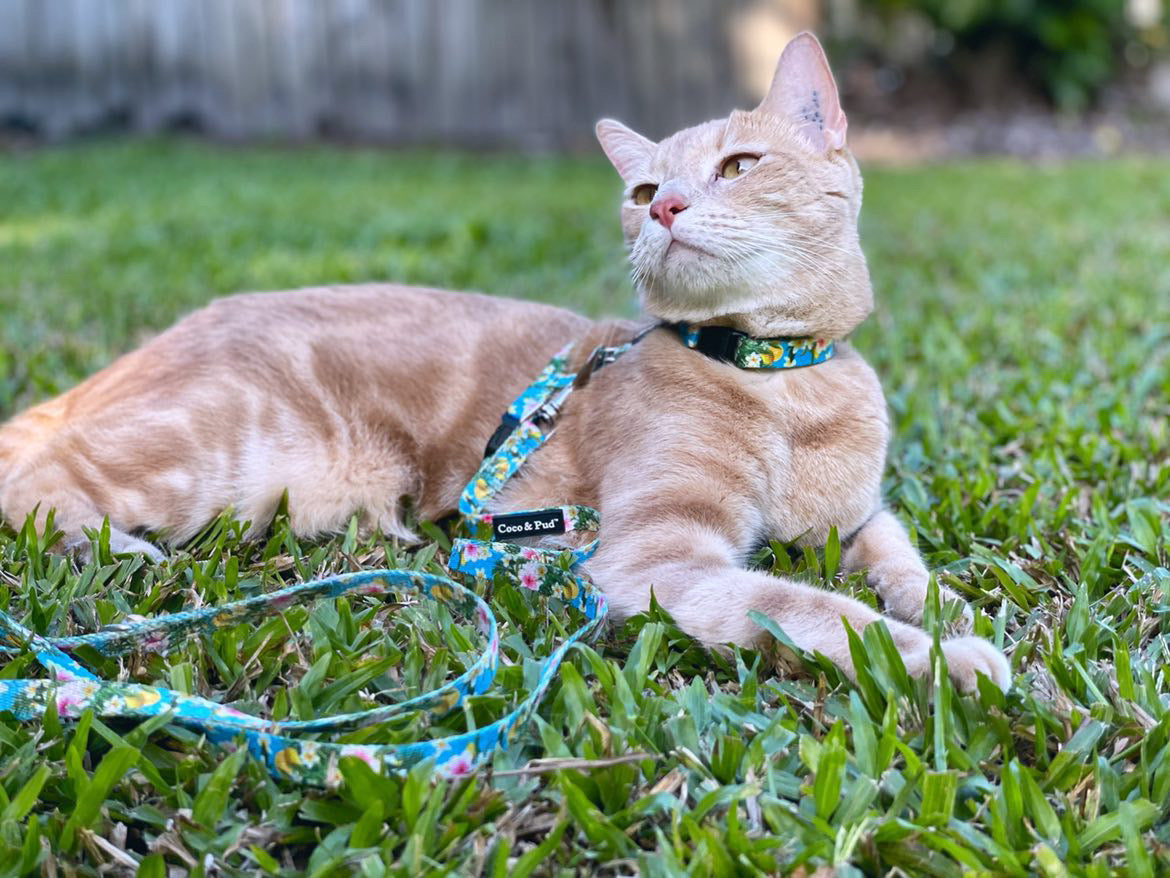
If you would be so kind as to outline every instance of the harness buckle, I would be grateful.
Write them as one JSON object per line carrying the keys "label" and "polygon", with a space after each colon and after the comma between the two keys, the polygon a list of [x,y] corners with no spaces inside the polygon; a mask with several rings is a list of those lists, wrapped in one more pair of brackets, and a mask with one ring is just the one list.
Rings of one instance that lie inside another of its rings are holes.
{"label": "harness buckle", "polygon": [[533,421],[540,422],[550,426],[558,417],[562,408],[572,389],[571,384],[551,397],[538,407],[532,416]]}
{"label": "harness buckle", "polygon": [[616,361],[620,355],[618,348],[602,346],[598,346],[590,355],[588,359],[576,375],[571,386],[579,389],[589,382],[594,372],[604,366]]}
{"label": "harness buckle", "polygon": [[695,349],[709,357],[720,361],[733,362],[742,339],[747,338],[747,334],[729,327],[717,326],[707,326],[699,329]]}
{"label": "harness buckle", "polygon": [[484,457],[490,457],[507,439],[519,424],[519,420],[509,413],[505,413],[502,417],[500,424],[489,439],[485,449]]}

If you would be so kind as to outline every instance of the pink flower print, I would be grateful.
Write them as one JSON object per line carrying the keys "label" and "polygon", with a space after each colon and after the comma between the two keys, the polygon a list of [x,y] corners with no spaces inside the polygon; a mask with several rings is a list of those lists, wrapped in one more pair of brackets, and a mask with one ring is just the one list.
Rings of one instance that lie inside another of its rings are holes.
{"label": "pink flower print", "polygon": [[273,610],[281,610],[293,604],[296,600],[296,596],[292,594],[284,594],[280,595],[276,595],[270,598],[270,605]]}
{"label": "pink flower print", "polygon": [[359,586],[356,590],[357,595],[365,595],[380,596],[385,594],[386,588],[384,584],[380,582],[371,582]]}
{"label": "pink flower print", "polygon": [[62,717],[74,717],[87,707],[89,699],[96,693],[98,688],[95,684],[86,682],[73,682],[60,687],[57,691],[56,699],[58,715]]}
{"label": "pink flower print", "polygon": [[540,559],[540,553],[535,549],[528,547],[521,549],[521,557],[527,561],[534,561]]}
{"label": "pink flower print", "polygon": [[342,752],[342,756],[352,757],[362,760],[373,770],[380,773],[382,768],[382,762],[372,747],[357,745],[351,745],[343,748]]}
{"label": "pink flower print", "polygon": [[146,652],[161,653],[165,652],[169,644],[169,635],[164,631],[157,631],[148,633],[142,637],[141,644],[141,649]]}
{"label": "pink flower print", "polygon": [[214,712],[216,716],[239,720],[243,721],[246,724],[261,725],[264,723],[259,718],[226,705],[222,705],[216,708]]}
{"label": "pink flower print", "polygon": [[538,564],[531,562],[522,567],[519,572],[520,585],[525,588],[531,590],[536,590],[539,588],[541,579],[541,570]]}
{"label": "pink flower print", "polygon": [[486,557],[486,552],[481,546],[474,542],[461,543],[461,553],[463,560],[468,561],[480,560]]}
{"label": "pink flower print", "polygon": [[474,762],[469,754],[465,752],[456,755],[440,765],[436,767],[436,771],[441,775],[448,778],[454,778],[467,776],[473,772],[475,768]]}
{"label": "pink flower print", "polygon": [[490,620],[487,609],[480,604],[477,608],[477,622],[479,630],[485,632],[489,630],[490,626]]}

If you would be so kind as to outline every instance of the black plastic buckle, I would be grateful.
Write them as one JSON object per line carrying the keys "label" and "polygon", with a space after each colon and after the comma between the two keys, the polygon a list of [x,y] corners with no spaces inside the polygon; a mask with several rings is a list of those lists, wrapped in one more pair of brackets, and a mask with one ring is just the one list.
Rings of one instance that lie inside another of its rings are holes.
{"label": "black plastic buckle", "polygon": [[741,340],[747,337],[746,333],[728,327],[716,326],[708,326],[699,329],[697,342],[695,349],[713,359],[728,362],[734,362]]}
{"label": "black plastic buckle", "polygon": [[488,441],[485,451],[484,457],[490,457],[507,439],[520,423],[519,419],[507,413],[502,416],[501,422]]}

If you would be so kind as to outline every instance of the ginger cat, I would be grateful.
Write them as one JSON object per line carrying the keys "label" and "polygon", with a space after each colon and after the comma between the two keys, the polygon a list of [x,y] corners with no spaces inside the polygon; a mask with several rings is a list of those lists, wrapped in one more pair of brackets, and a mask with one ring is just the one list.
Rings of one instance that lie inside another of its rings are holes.
{"label": "ginger cat", "polygon": [[[705,644],[757,644],[765,635],[747,614],[754,609],[773,617],[799,647],[819,651],[854,674],[842,618],[859,631],[880,617],[853,598],[743,568],[752,550],[767,538],[822,546],[833,525],[845,539],[844,569],[864,568],[885,609],[889,628],[911,674],[929,673],[929,636],[919,628],[929,574],[901,526],[881,505],[880,486],[888,436],[887,410],[877,377],[844,339],[871,311],[872,292],[856,229],[863,184],[845,141],[846,123],[825,57],[815,37],[802,33],[785,48],[770,91],[758,108],[681,131],[657,144],[608,119],[596,126],[601,144],[626,185],[621,215],[637,288],[647,313],[658,320],[725,326],[759,337],[804,336],[837,340],[837,356],[818,366],[773,371],[742,369],[687,348],[674,329],[662,325],[570,397],[555,436],[499,495],[497,511],[584,502],[601,510],[601,548],[586,567],[620,619],[647,607],[651,590],[682,627]],[[113,550],[162,557],[157,548],[134,534],[149,531],[181,544],[227,507],[262,533],[287,488],[292,526],[304,536],[339,530],[357,512],[366,526],[410,540],[401,514],[407,497],[422,519],[450,515],[505,407],[569,341],[580,364],[595,345],[628,341],[638,329],[631,323],[594,323],[558,307],[384,284],[232,296],[209,305],[72,390],[19,415],[0,430],[0,509],[13,525],[53,507],[67,546],[88,546],[83,530],[110,520]],[[978,673],[1007,688],[1010,665],[994,646],[973,636],[942,641],[951,674],[960,690],[973,691]]]}

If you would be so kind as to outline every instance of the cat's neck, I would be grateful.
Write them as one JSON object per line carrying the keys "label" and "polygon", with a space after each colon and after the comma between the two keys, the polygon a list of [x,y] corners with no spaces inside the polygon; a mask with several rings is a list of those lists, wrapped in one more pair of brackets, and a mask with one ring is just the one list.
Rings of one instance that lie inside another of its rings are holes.
{"label": "cat's neck", "polygon": [[711,326],[726,327],[758,339],[812,338],[830,341],[846,339],[863,321],[869,312],[839,313],[827,316],[790,314],[776,308],[770,308],[734,313],[712,315],[684,322],[696,329]]}
{"label": "cat's neck", "polygon": [[769,295],[767,304],[752,308],[726,310],[715,308],[691,314],[652,315],[670,322],[684,321],[694,327],[724,326],[757,338],[811,338],[838,340],[846,338],[863,322],[872,310],[873,297],[867,269],[863,258],[859,258],[854,265],[840,265],[836,271],[823,269],[816,273],[797,274],[785,280],[782,286],[801,289],[804,295],[791,297],[791,303],[786,303],[783,295]]}

